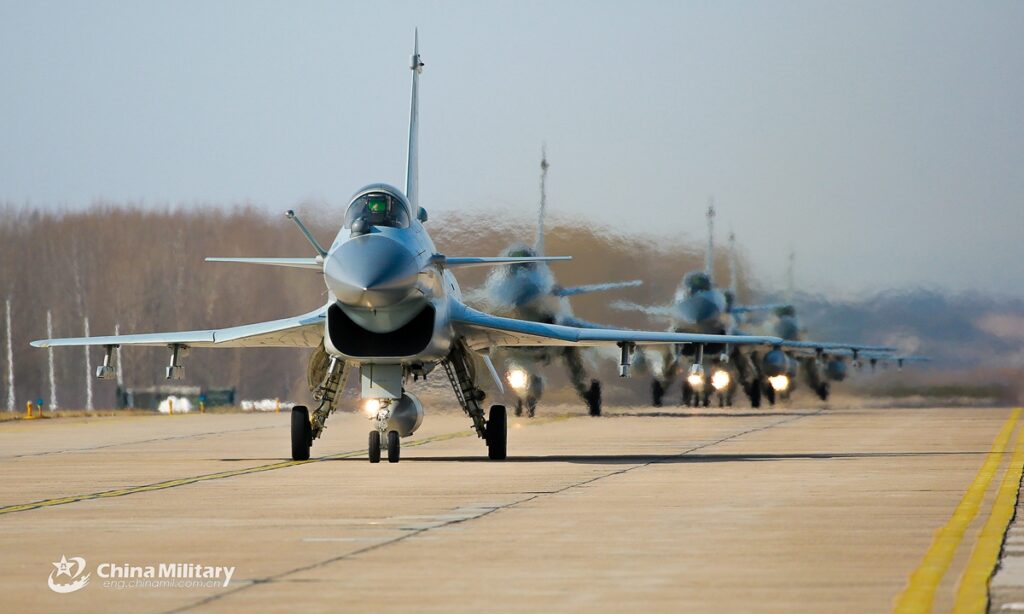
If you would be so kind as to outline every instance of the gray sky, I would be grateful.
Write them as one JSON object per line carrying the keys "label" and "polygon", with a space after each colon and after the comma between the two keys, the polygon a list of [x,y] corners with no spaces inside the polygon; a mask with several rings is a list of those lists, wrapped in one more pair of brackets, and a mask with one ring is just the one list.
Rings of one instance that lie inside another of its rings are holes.
{"label": "gray sky", "polygon": [[551,158],[550,201],[556,213],[632,230],[654,229],[661,235],[701,240],[708,195],[718,200],[720,240],[731,226],[762,277],[782,282],[789,247],[798,250],[797,282],[805,289],[848,293],[907,284],[993,291],[1024,297],[1024,201],[1024,3],[729,2],[372,2],[0,2],[0,200],[46,207],[84,207],[97,198],[154,202],[254,202],[276,211],[313,198],[342,208],[349,193],[372,180],[401,184],[408,101],[408,61],[413,27],[419,25],[424,62],[421,107],[421,201],[428,209],[479,212],[518,207],[531,218],[536,201],[539,147],[546,140]]}

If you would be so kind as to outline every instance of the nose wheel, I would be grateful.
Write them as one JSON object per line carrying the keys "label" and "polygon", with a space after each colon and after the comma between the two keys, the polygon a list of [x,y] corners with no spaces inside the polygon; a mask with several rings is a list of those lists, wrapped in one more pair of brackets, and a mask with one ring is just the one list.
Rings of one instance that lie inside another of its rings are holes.
{"label": "nose wheel", "polygon": [[398,463],[400,459],[400,440],[398,432],[392,430],[387,433],[387,457],[389,463]]}
{"label": "nose wheel", "polygon": [[386,449],[387,462],[391,463],[398,463],[400,459],[400,438],[398,432],[392,430],[387,432],[386,436],[386,440],[382,440],[381,431],[374,430],[369,433],[368,444],[368,450],[369,462],[375,464],[381,462],[382,452],[382,448]]}
{"label": "nose wheel", "polygon": [[381,439],[379,431],[374,430],[369,433],[368,447],[369,457],[369,463],[379,463],[381,458]]}

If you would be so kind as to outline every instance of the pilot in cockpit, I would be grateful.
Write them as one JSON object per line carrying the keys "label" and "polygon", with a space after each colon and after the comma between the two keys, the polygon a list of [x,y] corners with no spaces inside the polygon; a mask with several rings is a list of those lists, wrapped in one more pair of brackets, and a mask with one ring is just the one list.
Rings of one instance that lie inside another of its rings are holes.
{"label": "pilot in cockpit", "polygon": [[410,215],[406,205],[401,199],[394,195],[383,191],[375,191],[363,194],[356,198],[350,205],[346,214],[345,225],[355,230],[353,224],[362,219],[362,222],[356,226],[383,226],[399,228],[408,228],[410,223]]}

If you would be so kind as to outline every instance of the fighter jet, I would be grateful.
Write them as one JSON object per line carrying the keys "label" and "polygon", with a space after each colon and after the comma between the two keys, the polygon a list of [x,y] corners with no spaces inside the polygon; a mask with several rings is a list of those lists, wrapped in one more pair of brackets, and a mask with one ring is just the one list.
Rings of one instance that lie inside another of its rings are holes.
{"label": "fighter jet", "polygon": [[[490,313],[526,320],[588,328],[602,327],[574,317],[568,297],[589,293],[638,286],[643,282],[637,280],[570,287],[559,286],[547,262],[529,262],[494,268],[479,293],[468,293]],[[507,365],[505,378],[516,397],[515,415],[521,415],[525,409],[528,416],[533,417],[544,388],[542,367],[559,358],[564,361],[576,393],[586,404],[590,415],[599,416],[601,412],[601,386],[599,381],[588,377],[579,347],[567,346],[563,347],[510,348],[500,352]],[[540,204],[534,245],[517,244],[507,248],[502,255],[511,258],[544,256],[546,201],[546,180],[550,166],[546,156],[546,148],[542,148],[540,191]]]}
{"label": "fighter jet", "polygon": [[[744,351],[738,346],[722,346],[711,349],[718,354],[712,358],[712,374],[707,378],[703,365],[703,355],[684,348],[680,351],[662,350],[660,377],[656,374],[652,382],[652,401],[655,406],[661,405],[663,396],[673,382],[682,357],[693,357],[682,386],[683,405],[710,405],[711,396],[717,396],[720,406],[731,405],[735,389],[740,386],[749,398],[752,408],[760,407],[763,393],[774,404],[776,392],[795,372],[794,356],[811,357],[815,366],[825,357],[829,357],[825,372],[841,379],[845,376],[845,364],[840,357],[845,353],[853,354],[855,362],[859,352],[869,351],[881,356],[889,355],[895,348],[842,343],[806,341],[797,336],[784,337],[777,333],[784,340],[762,355],[755,346]],[[730,286],[728,291],[719,290],[713,282],[714,236],[715,209],[712,201],[707,209],[708,235],[704,271],[687,272],[671,306],[646,306],[617,302],[612,306],[626,310],[638,310],[653,316],[667,317],[671,323],[671,330],[679,332],[742,334],[739,323],[748,314],[773,311],[783,313],[793,308],[787,304],[736,304],[738,281],[735,251],[735,235],[730,235]],[[780,319],[783,330],[790,334],[791,321]],[[823,391],[827,399],[827,385]]]}
{"label": "fighter jet", "polygon": [[[682,400],[684,405],[709,405],[713,395],[718,395],[719,405],[732,405],[734,391],[739,387],[746,393],[753,407],[759,407],[761,395],[758,375],[748,355],[735,344],[720,344],[697,348],[687,346],[662,348],[660,361],[654,361],[655,374],[651,387],[653,405],[660,406],[666,393],[672,385],[685,359],[691,359],[682,386]],[[708,334],[733,334],[736,329],[736,314],[767,308],[768,306],[740,306],[734,304],[735,293],[724,291],[714,285],[713,276],[715,207],[712,200],[707,210],[708,236],[704,269],[690,272],[684,276],[672,303],[667,305],[649,306],[620,301],[612,304],[616,309],[641,312],[651,316],[669,320],[669,331]],[[705,352],[711,352],[712,374],[708,377],[704,367]]]}
{"label": "fighter jet", "polygon": [[96,373],[101,379],[114,377],[113,352],[120,346],[166,346],[170,352],[167,379],[183,378],[181,360],[194,348],[243,347],[313,347],[308,369],[312,392],[319,405],[311,414],[306,406],[294,406],[291,416],[291,455],[294,460],[308,460],[312,443],[323,434],[326,420],[337,405],[346,377],[355,368],[359,369],[361,402],[371,422],[368,443],[369,462],[379,463],[384,449],[389,462],[399,462],[401,438],[411,436],[424,420],[424,405],[405,388],[408,382],[440,368],[448,378],[458,401],[493,460],[507,458],[507,415],[505,406],[495,403],[485,414],[479,373],[486,370],[499,388],[503,387],[488,353],[498,347],[561,347],[618,346],[620,354],[620,375],[627,376],[635,347],[650,345],[682,345],[695,348],[777,343],[779,338],[588,328],[520,320],[486,314],[465,305],[454,271],[467,267],[549,262],[565,257],[451,257],[438,253],[425,226],[427,212],[419,205],[418,158],[419,77],[423,68],[417,34],[411,59],[412,83],[404,190],[378,182],[356,190],[345,213],[343,225],[329,249],[324,248],[293,213],[288,213],[316,252],[312,257],[282,258],[213,258],[208,260],[299,268],[322,273],[329,300],[309,313],[273,321],[219,329],[42,340],[31,343],[35,346],[103,346],[106,354]]}
{"label": "fighter jet", "polygon": [[[868,360],[873,370],[877,363],[895,362],[901,369],[904,363],[927,360],[923,357],[898,354],[897,348],[846,343],[830,343],[810,342],[805,340],[805,330],[799,319],[793,302],[794,294],[794,267],[795,255],[791,251],[787,272],[786,303],[774,307],[774,322],[770,329],[774,335],[783,339],[783,343],[766,353],[756,365],[761,376],[764,393],[771,404],[775,403],[777,395],[786,400],[796,386],[801,372],[809,387],[823,402],[829,398],[831,383],[844,381],[848,374],[848,360],[856,369],[862,364],[861,359]],[[757,354],[754,350],[755,362]]]}

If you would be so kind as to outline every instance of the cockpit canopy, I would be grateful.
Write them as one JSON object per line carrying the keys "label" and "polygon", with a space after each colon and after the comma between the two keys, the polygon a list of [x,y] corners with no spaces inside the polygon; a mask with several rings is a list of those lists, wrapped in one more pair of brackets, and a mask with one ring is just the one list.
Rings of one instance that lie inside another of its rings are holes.
{"label": "cockpit canopy", "polygon": [[344,226],[351,229],[354,222],[361,219],[370,226],[383,226],[399,228],[409,228],[411,218],[410,207],[405,197],[394,187],[384,184],[374,184],[359,191],[350,203],[345,216]]}
{"label": "cockpit canopy", "polygon": [[693,271],[686,274],[683,281],[688,293],[692,295],[699,292],[712,290],[711,278],[704,271]]}
{"label": "cockpit canopy", "polygon": [[[532,258],[537,256],[536,250],[524,244],[516,244],[506,249],[504,253],[505,257],[519,258],[528,257]],[[523,270],[534,270],[537,266],[533,263],[517,263],[506,267],[509,272],[513,272]]]}
{"label": "cockpit canopy", "polygon": [[791,305],[784,305],[775,310],[776,316],[781,318],[788,317],[796,317],[796,312],[795,307]]}

